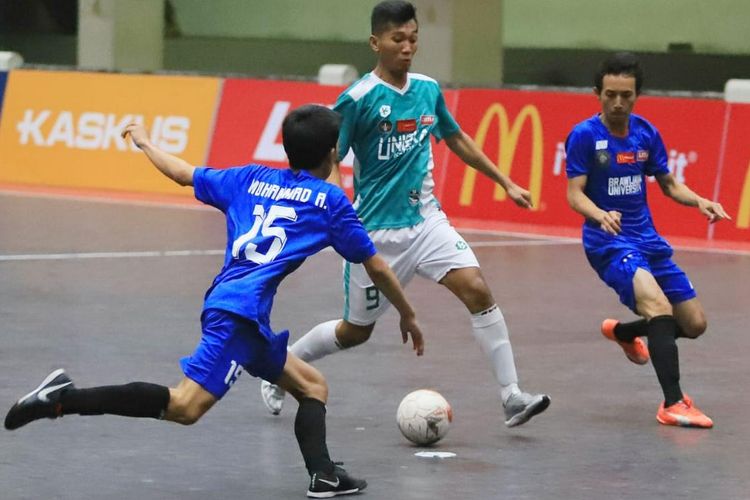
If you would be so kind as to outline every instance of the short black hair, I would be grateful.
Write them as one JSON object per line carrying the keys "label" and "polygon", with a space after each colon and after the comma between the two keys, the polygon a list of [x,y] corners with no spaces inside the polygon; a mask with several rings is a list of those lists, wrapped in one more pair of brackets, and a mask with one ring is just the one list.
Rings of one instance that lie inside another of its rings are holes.
{"label": "short black hair", "polygon": [[283,146],[288,158],[290,166],[296,170],[311,170],[319,167],[330,152],[337,144],[341,120],[341,116],[336,112],[324,106],[311,104],[302,106],[289,113],[285,118],[282,125],[282,134]]}
{"label": "short black hair", "polygon": [[643,81],[644,73],[638,58],[634,53],[628,52],[617,52],[606,58],[601,64],[598,71],[595,76],[595,87],[598,93],[602,93],[603,79],[605,75],[623,75],[634,76],[636,83],[636,95],[640,94]]}
{"label": "short black hair", "polygon": [[416,8],[410,2],[401,0],[387,0],[379,3],[373,8],[371,16],[371,33],[375,35],[379,34],[386,30],[392,24],[396,26],[400,26],[412,20],[417,21],[416,14]]}

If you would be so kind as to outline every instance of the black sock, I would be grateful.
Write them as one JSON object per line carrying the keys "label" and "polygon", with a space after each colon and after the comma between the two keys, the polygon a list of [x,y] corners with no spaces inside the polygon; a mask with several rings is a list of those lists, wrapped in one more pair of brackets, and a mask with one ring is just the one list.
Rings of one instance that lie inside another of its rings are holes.
{"label": "black sock", "polygon": [[632,342],[636,337],[647,336],[648,334],[648,323],[644,318],[639,320],[627,323],[619,323],[615,326],[614,331],[615,337],[619,340],[625,342]]}
{"label": "black sock", "polygon": [[95,415],[108,414],[132,417],[139,417],[162,418],[167,408],[170,398],[169,389],[164,386],[142,382],[135,382],[124,385],[95,387],[83,389],[71,388],[61,394],[60,401],[63,415],[68,414]]}
{"label": "black sock", "polygon": [[[648,322],[644,319],[639,320],[627,323],[619,323],[615,326],[614,333],[617,339],[624,342],[632,342],[637,337],[648,336]],[[686,337],[682,329],[677,324],[677,331],[676,338]]]}
{"label": "black sock", "polygon": [[670,406],[680,400],[683,396],[679,383],[680,376],[678,351],[675,339],[677,331],[677,324],[673,316],[663,315],[652,318],[648,323],[648,347],[652,362],[665,397],[665,407]]}
{"label": "black sock", "polygon": [[295,434],[308,471],[310,475],[317,472],[322,472],[329,474],[335,469],[329,455],[326,443],[325,405],[321,401],[310,398],[304,398],[299,401],[299,406],[295,421]]}

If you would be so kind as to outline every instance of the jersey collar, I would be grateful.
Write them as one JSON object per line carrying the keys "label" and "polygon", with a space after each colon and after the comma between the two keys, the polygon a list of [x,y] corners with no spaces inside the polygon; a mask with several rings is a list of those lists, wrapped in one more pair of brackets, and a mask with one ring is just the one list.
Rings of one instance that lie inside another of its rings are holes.
{"label": "jersey collar", "polygon": [[379,83],[388,88],[401,95],[403,95],[408,91],[410,87],[411,79],[410,73],[407,73],[407,78],[406,83],[403,88],[399,88],[385,81],[379,77],[373,72],[370,72],[371,77],[375,79]]}

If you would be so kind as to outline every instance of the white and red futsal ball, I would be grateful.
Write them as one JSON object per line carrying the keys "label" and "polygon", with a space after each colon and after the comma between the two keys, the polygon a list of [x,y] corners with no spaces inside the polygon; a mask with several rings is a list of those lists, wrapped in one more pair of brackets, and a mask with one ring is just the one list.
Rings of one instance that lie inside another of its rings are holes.
{"label": "white and red futsal ball", "polygon": [[429,445],[435,443],[444,437],[448,432],[453,415],[451,406],[443,396],[434,390],[421,389],[410,393],[403,398],[397,410],[397,424],[402,434],[413,443],[420,445]]}

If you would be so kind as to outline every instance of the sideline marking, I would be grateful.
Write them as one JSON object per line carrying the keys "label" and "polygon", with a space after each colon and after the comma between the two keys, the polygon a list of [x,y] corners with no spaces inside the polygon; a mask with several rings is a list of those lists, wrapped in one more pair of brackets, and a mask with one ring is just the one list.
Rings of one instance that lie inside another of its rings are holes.
{"label": "sideline marking", "polygon": [[[44,254],[14,254],[0,255],[0,262],[67,260],[100,259],[143,258],[214,256],[223,256],[226,251],[217,249],[201,250],[195,249],[191,250],[141,251],[97,252],[54,253]],[[467,242],[471,248],[516,247],[571,245],[580,244],[580,240],[567,239],[503,241],[491,241]],[[744,256],[750,256],[750,251],[715,249],[703,249],[674,247],[680,250],[688,252],[711,253]],[[333,249],[329,246],[320,253],[334,253]]]}
{"label": "sideline marking", "polygon": [[[116,198],[108,198],[103,195],[77,195],[52,191],[46,192],[27,191],[9,188],[0,185],[0,195],[19,197],[64,200],[87,203],[99,203],[145,207],[205,211],[215,211],[215,208],[202,204],[191,198],[186,197],[185,201],[172,201],[135,199],[129,198],[125,195],[108,194]],[[487,247],[501,247],[547,245],[562,245],[576,243],[580,244],[582,239],[511,231],[462,228],[457,228],[458,233],[479,234],[524,238],[522,241],[498,242],[467,242],[471,246],[476,248]],[[59,259],[53,257],[37,258],[33,254],[27,257],[21,256],[6,256],[0,255],[0,261],[23,260],[62,260],[74,258],[107,258],[95,255],[108,254],[109,258],[128,257],[139,257],[139,253],[146,257],[178,256],[178,252],[187,252],[186,256],[197,255],[208,255],[223,254],[223,251],[213,250],[202,251],[198,250],[186,250],[184,251],[160,252],[101,252],[89,254],[48,254],[65,256]],[[750,250],[744,250],[676,245],[671,245],[676,251],[743,256],[750,256]],[[82,255],[79,257],[66,257],[69,255]]]}

